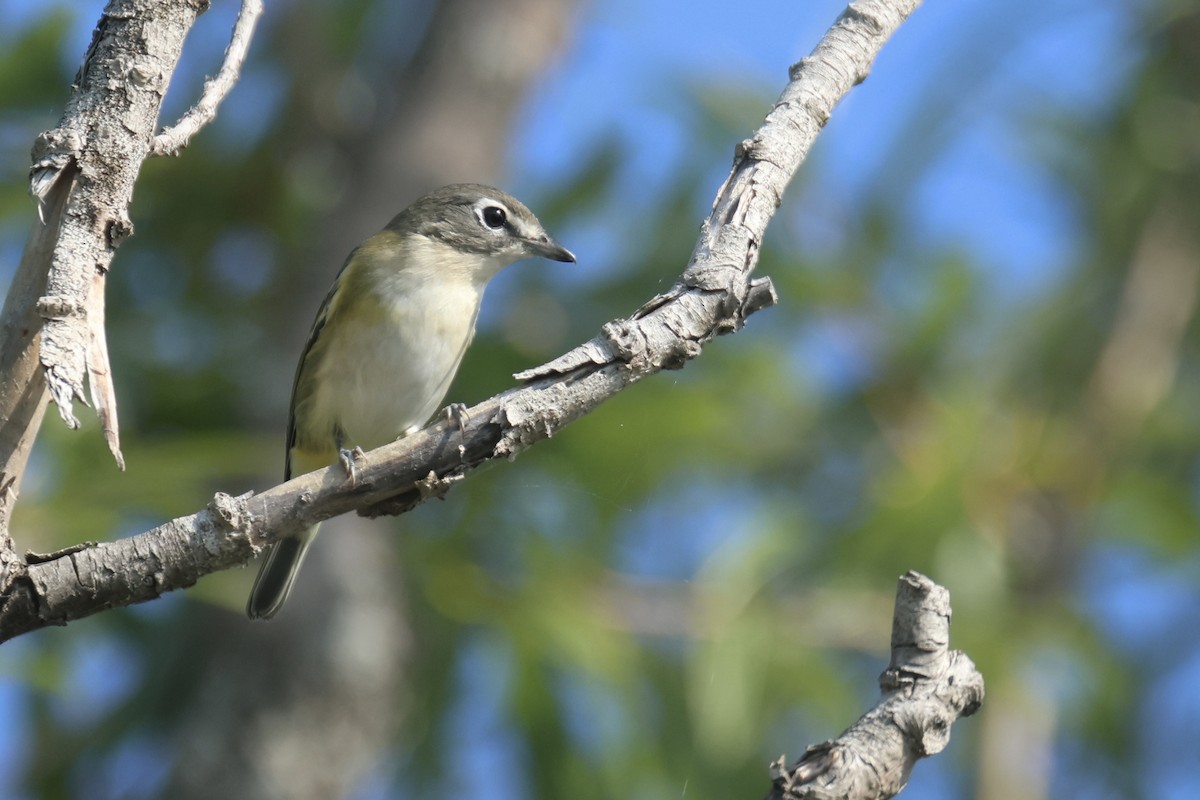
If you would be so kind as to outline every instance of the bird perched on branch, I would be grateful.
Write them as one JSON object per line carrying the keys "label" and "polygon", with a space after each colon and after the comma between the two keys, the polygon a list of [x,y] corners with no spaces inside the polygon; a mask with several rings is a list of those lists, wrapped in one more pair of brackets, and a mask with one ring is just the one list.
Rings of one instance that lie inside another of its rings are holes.
{"label": "bird perched on branch", "polygon": [[[538,220],[524,204],[501,190],[475,183],[444,186],[414,202],[351,253],[319,309],[297,368],[288,422],[284,480],[340,461],[352,481],[363,450],[377,447],[420,429],[438,409],[472,339],[484,291],[491,278],[512,262],[534,257],[574,263],[576,256],[549,237]],[[271,544],[251,592],[246,611],[251,619],[270,619],[281,609],[318,527],[314,527]]]}

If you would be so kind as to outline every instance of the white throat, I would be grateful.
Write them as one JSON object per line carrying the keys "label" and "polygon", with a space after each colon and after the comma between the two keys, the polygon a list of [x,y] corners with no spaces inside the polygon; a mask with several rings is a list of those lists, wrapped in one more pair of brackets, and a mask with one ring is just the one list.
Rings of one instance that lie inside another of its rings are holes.
{"label": "white throat", "polygon": [[407,236],[401,245],[404,252],[404,272],[409,274],[411,278],[422,283],[469,283],[477,286],[480,292],[495,275],[513,260],[506,254],[487,255],[462,251],[449,245],[418,234]]}

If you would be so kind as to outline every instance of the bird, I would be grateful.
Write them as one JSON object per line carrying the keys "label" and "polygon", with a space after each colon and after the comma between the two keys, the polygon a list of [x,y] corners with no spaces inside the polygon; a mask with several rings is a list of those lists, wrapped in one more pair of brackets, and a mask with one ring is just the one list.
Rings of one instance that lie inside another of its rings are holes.
{"label": "bird", "polygon": [[[318,311],[296,369],[287,426],[284,479],[341,462],[351,483],[364,452],[419,430],[438,410],[473,337],[484,292],[490,280],[507,265],[535,256],[560,262],[576,262],[575,255],[549,236],[533,212],[515,197],[495,187],[469,183],[445,186],[420,197],[350,253]],[[250,619],[271,619],[283,607],[318,528],[314,525],[298,534],[271,543],[246,603]]]}

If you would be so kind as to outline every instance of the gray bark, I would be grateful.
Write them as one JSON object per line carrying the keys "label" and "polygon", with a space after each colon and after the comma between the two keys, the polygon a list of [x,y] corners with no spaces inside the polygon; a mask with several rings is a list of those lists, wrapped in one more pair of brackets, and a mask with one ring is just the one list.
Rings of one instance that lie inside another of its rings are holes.
{"label": "gray bark", "polygon": [[837,738],[808,748],[796,764],[786,768],[784,756],[773,764],[774,782],[767,800],[879,800],[895,796],[906,786],[916,760],[941,752],[949,742],[951,726],[959,717],[973,715],[983,703],[984,682],[971,660],[962,652],[949,650],[950,601],[948,591],[921,574],[909,571],[898,583],[893,625],[891,663],[879,678],[884,699]]}

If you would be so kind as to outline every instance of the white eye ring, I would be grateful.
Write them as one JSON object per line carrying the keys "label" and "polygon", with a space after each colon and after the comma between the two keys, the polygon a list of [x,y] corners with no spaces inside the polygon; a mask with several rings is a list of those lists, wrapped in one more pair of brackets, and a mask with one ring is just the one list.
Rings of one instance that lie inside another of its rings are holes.
{"label": "white eye ring", "polygon": [[509,222],[509,212],[502,204],[490,199],[484,199],[478,203],[475,209],[477,217],[482,225],[491,231],[496,232],[502,231]]}

